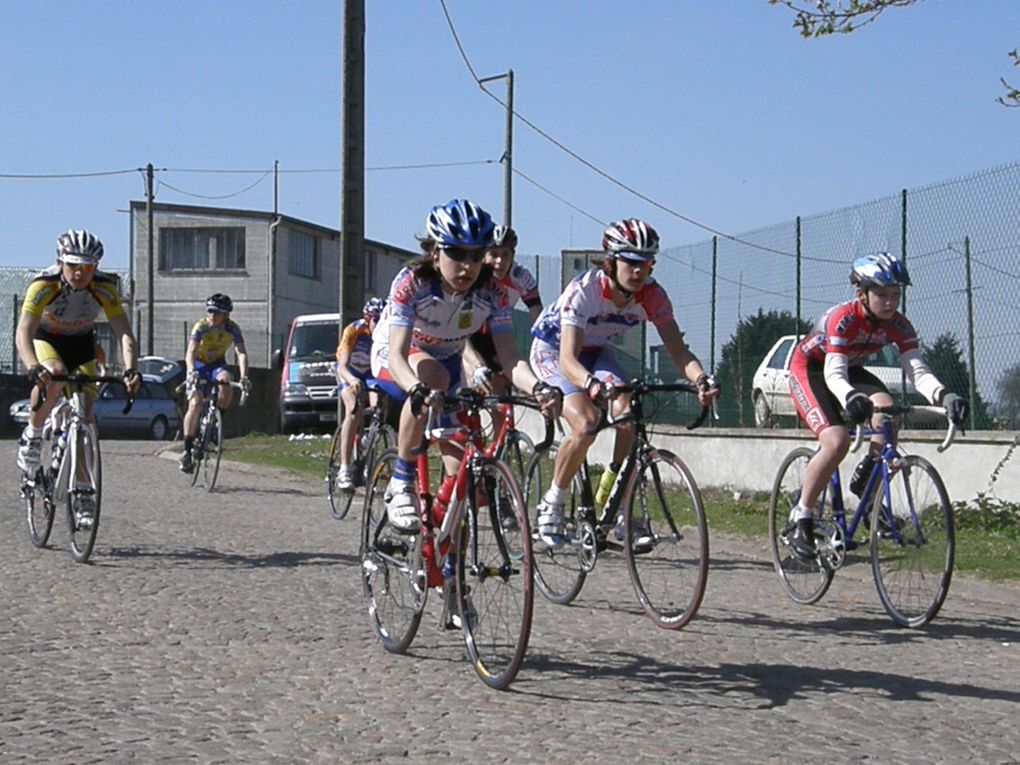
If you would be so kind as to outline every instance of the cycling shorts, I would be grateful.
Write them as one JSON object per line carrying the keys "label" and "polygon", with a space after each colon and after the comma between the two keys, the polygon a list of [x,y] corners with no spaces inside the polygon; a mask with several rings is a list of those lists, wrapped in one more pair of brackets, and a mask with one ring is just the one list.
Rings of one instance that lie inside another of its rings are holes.
{"label": "cycling shorts", "polygon": [[[530,364],[535,374],[542,382],[562,390],[564,396],[578,392],[585,392],[583,388],[577,386],[567,380],[560,371],[559,349],[537,338],[532,343],[530,358]],[[609,346],[581,352],[578,358],[583,367],[597,379],[618,384],[627,382],[627,377]]]}
{"label": "cycling shorts", "polygon": [[[60,361],[69,374],[79,373],[92,376],[97,374],[94,333],[89,332],[81,335],[56,335],[39,328],[33,341],[34,352],[40,364],[50,361]],[[85,386],[84,390],[95,395],[97,387],[94,383]]]}
{"label": "cycling shorts", "polygon": [[[794,405],[801,419],[810,429],[815,436],[830,426],[847,427],[841,415],[843,408],[837,398],[827,386],[824,377],[824,362],[816,360],[798,363],[798,358],[796,354],[790,370],[789,386]],[[855,389],[870,396],[879,392],[889,393],[887,389],[875,375],[860,366],[853,366],[848,369],[848,380]]]}

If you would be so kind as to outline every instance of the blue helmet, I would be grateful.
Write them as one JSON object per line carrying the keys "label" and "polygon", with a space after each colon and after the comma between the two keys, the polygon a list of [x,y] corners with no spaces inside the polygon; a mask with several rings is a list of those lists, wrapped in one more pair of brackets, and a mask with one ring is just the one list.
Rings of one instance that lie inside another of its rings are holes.
{"label": "blue helmet", "polygon": [[454,199],[443,205],[434,207],[426,219],[426,233],[440,246],[472,248],[488,247],[493,244],[494,224],[490,215],[481,208],[468,200],[462,199]]}
{"label": "blue helmet", "polygon": [[854,262],[850,276],[851,283],[863,290],[873,287],[902,286],[911,284],[905,265],[895,256],[886,251],[857,258]]}
{"label": "blue helmet", "polygon": [[363,315],[367,317],[370,316],[376,320],[380,318],[384,305],[384,300],[377,297],[373,297],[366,302],[363,308]]}

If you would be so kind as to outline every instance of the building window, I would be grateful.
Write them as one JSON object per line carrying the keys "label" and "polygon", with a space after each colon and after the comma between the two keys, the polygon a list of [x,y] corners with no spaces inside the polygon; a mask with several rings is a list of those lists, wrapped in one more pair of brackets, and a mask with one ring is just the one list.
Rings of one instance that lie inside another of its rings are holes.
{"label": "building window", "polygon": [[319,240],[310,234],[294,230],[288,230],[288,269],[290,274],[315,279],[320,278],[319,257]]}
{"label": "building window", "polygon": [[160,228],[160,271],[185,270],[237,270],[245,268],[245,227],[218,227],[184,228]]}

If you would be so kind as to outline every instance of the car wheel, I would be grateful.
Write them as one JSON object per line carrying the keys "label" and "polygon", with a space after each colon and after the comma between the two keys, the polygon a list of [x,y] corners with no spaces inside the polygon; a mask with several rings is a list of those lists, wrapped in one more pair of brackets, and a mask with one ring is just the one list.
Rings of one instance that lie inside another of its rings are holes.
{"label": "car wheel", "polygon": [[149,436],[151,440],[165,440],[169,430],[169,424],[166,418],[161,415],[154,418],[149,427]]}
{"label": "car wheel", "polygon": [[764,394],[760,392],[756,392],[754,396],[754,401],[755,423],[758,428],[770,428],[774,426],[774,416],[765,398]]}

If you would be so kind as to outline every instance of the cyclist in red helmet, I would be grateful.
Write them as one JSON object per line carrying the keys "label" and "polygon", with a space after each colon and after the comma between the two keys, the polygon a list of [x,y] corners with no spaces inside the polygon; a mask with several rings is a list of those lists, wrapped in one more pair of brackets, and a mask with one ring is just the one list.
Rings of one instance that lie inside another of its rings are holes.
{"label": "cyclist in red helmet", "polygon": [[[600,267],[593,268],[575,277],[553,304],[545,309],[532,330],[531,365],[540,380],[564,391],[563,415],[570,426],[570,435],[562,441],[557,455],[550,487],[538,505],[537,529],[542,542],[554,548],[565,543],[563,508],[571,481],[595,438],[587,434],[601,419],[595,401],[612,397],[612,385],[627,382],[625,374],[608,345],[611,339],[649,320],[655,325],[675,366],[688,380],[698,383],[700,404],[707,405],[720,394],[718,386],[685,342],[665,290],[651,276],[659,246],[658,233],[646,222],[632,218],[615,222],[605,229],[602,246],[606,253]],[[634,429],[618,428],[613,459],[599,486],[599,494],[607,492],[634,438]],[[643,529],[631,529],[631,543],[637,552],[649,547],[652,540]],[[620,395],[612,402],[615,416],[623,416],[629,409],[629,396]]]}

